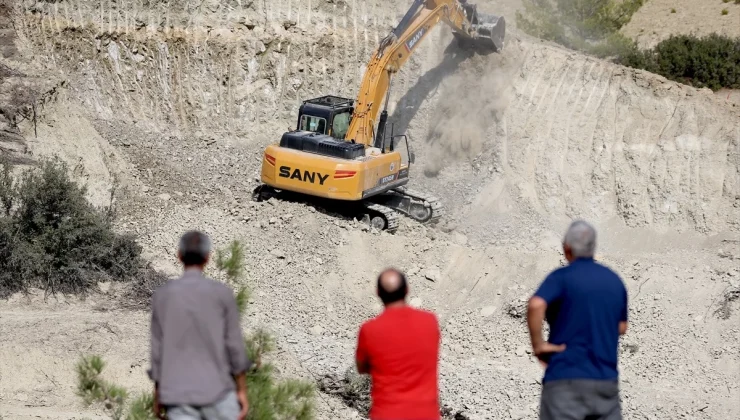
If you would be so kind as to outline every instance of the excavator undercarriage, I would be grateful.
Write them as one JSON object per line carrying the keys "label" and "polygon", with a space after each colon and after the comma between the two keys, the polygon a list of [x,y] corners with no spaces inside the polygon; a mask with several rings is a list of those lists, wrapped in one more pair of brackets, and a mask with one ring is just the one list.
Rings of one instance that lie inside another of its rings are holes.
{"label": "excavator undercarriage", "polygon": [[253,201],[266,201],[272,198],[279,200],[309,204],[326,212],[357,220],[379,230],[383,230],[393,233],[399,228],[399,216],[406,216],[420,223],[432,225],[437,223],[444,216],[444,208],[441,203],[436,197],[402,187],[387,191],[362,201],[344,202],[277,189],[264,184],[257,187],[253,192]]}

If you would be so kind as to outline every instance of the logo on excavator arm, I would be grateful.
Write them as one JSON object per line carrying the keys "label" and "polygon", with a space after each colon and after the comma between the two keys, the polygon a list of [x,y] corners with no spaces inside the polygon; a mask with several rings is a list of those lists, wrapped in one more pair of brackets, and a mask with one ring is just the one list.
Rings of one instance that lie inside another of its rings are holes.
{"label": "logo on excavator arm", "polygon": [[297,168],[293,169],[287,166],[281,166],[279,169],[279,176],[284,178],[295,179],[304,182],[309,182],[313,184],[317,182],[321,185],[323,185],[329,175],[305,170],[301,171],[301,170]]}
{"label": "logo on excavator arm", "polygon": [[421,27],[417,33],[412,36],[405,44],[406,48],[407,48],[408,52],[411,52],[416,44],[421,40],[425,33],[427,28],[425,27]]}

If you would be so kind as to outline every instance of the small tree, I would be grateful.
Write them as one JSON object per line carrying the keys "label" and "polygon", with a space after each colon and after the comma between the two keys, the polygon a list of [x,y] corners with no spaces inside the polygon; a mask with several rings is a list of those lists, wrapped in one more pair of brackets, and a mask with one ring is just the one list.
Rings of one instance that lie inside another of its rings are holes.
{"label": "small tree", "polygon": [[3,155],[0,159],[0,215],[8,218],[11,214],[16,193],[14,184],[14,180],[11,173],[11,166],[8,159]]}
{"label": "small tree", "polygon": [[127,281],[135,277],[141,266],[141,248],[131,236],[117,234],[114,230],[107,211],[96,208],[86,200],[86,188],[78,186],[69,176],[67,164],[57,158],[41,161],[39,167],[25,171],[18,180],[14,180],[8,162],[0,163],[0,256],[0,297],[35,287],[43,289],[48,293],[62,292],[84,294],[102,280]]}
{"label": "small tree", "polygon": [[[246,378],[250,409],[247,420],[276,420],[280,419],[313,420],[314,398],[315,389],[313,383],[293,379],[277,380],[275,371],[272,365],[265,361],[265,356],[274,349],[274,339],[265,329],[258,329],[245,338],[246,352],[253,365]],[[78,365],[78,372],[85,371],[85,375],[78,375],[78,384],[80,388],[96,390],[80,394],[86,403],[95,401],[105,403],[114,419],[124,418],[128,420],[153,420],[152,409],[153,395],[149,393],[140,396],[128,405],[128,411],[125,417],[114,417],[126,411],[125,391],[114,395],[125,397],[112,400],[109,396],[111,389],[122,389],[101,380],[100,376],[103,367],[102,360],[96,356],[81,359]],[[235,289],[235,297],[242,317],[246,312],[250,295],[248,289],[243,283],[245,253],[242,244],[234,240],[226,249],[221,249],[216,252],[214,262],[219,274],[225,278],[227,283]],[[88,369],[89,360],[100,360],[99,364],[95,364],[95,369]],[[91,376],[96,382],[90,381]],[[95,386],[84,385],[90,383]]]}
{"label": "small tree", "polygon": [[126,390],[102,379],[101,375],[105,366],[105,362],[98,356],[91,356],[82,358],[76,367],[78,382],[77,393],[87,405],[96,402],[101,402],[114,420],[123,419],[124,403],[128,395]]}
{"label": "small tree", "polygon": [[[250,405],[249,420],[270,420],[285,419],[308,420],[313,418],[314,385],[309,382],[290,379],[279,381],[275,380],[275,372],[272,365],[264,360],[265,356],[274,350],[274,340],[267,330],[259,328],[245,338],[245,345],[248,357],[253,361],[253,366],[246,376],[246,380]],[[230,285],[235,288],[235,297],[242,317],[246,312],[250,294],[248,289],[243,283],[243,278],[245,271],[244,263],[245,253],[243,245],[237,241],[233,241],[227,249],[217,251],[215,261],[217,270],[223,274]]]}

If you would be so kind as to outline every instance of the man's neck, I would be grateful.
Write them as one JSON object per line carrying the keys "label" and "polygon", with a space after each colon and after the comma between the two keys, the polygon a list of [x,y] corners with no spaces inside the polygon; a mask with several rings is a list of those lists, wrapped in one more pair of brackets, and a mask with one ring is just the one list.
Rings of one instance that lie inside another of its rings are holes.
{"label": "man's neck", "polygon": [[573,262],[578,261],[593,261],[595,257],[591,256],[582,256],[580,257],[575,257],[573,261]]}
{"label": "man's neck", "polygon": [[198,274],[202,274],[203,271],[203,267],[201,266],[188,266],[184,267],[184,273],[187,274],[195,273]]}
{"label": "man's neck", "polygon": [[397,302],[393,302],[385,305],[385,309],[389,309],[402,308],[407,306],[406,302],[404,301],[399,301]]}

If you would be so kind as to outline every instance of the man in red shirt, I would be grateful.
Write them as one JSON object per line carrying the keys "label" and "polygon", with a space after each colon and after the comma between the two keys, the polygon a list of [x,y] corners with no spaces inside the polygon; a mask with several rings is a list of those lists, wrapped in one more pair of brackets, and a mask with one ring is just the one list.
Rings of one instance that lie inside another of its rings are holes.
{"label": "man in red shirt", "polygon": [[381,314],[363,324],[359,331],[356,360],[359,373],[369,373],[371,377],[372,389],[371,393],[372,403],[369,415],[371,420],[440,420],[438,385],[438,366],[439,348],[441,335],[437,317],[432,313],[410,307],[405,303],[408,287],[404,274],[394,269],[387,269],[380,274],[377,281],[377,293],[385,307]]}

